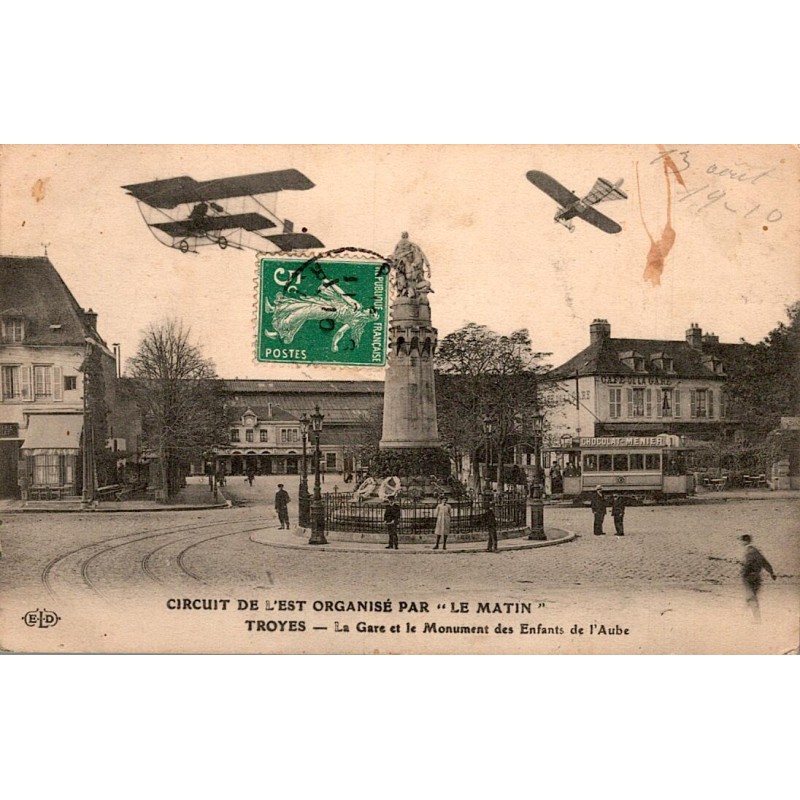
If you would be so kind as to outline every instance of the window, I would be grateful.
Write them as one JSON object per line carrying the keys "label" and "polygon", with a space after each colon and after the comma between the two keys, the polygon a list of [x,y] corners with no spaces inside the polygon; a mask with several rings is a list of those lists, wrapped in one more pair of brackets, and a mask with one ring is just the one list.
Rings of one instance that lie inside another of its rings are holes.
{"label": "window", "polygon": [[45,399],[52,398],[53,394],[52,375],[52,368],[49,366],[41,366],[37,365],[33,367],[34,385],[34,397],[37,399]]}
{"label": "window", "polygon": [[727,414],[727,398],[725,393],[721,391],[719,398],[719,418],[725,418]]}
{"label": "window", "polygon": [[699,389],[691,392],[691,416],[699,418],[712,418],[714,415],[714,397],[713,390]]}
{"label": "window", "polygon": [[294,443],[299,441],[299,429],[290,429],[282,428],[281,431],[281,443]]}
{"label": "window", "polygon": [[247,429],[245,432],[245,436],[246,442],[253,442],[254,440],[254,433],[252,429]]}
{"label": "window", "polygon": [[18,343],[24,341],[24,320],[20,317],[9,317],[2,320],[2,337],[5,342]]}
{"label": "window", "polygon": [[598,457],[598,470],[601,472],[610,472],[612,469],[612,458],[611,454],[600,454]]}
{"label": "window", "polygon": [[327,469],[336,469],[337,463],[337,454],[334,452],[329,452],[325,454],[325,461]]}
{"label": "window", "polygon": [[654,366],[659,370],[672,373],[674,370],[674,362],[672,358],[663,352],[658,352],[651,355],[651,360]]}
{"label": "window", "polygon": [[645,390],[640,388],[632,389],[632,414],[629,416],[639,417],[643,417],[645,413]]}
{"label": "window", "polygon": [[55,486],[71,485],[74,481],[74,457],[62,455],[36,455],[33,460],[33,483],[38,485]]}
{"label": "window", "polygon": [[635,388],[633,389],[628,389],[628,394],[627,401],[629,417],[643,417],[652,415],[652,389]]}
{"label": "window", "polygon": [[77,389],[77,376],[64,376],[64,390],[73,390]]}
{"label": "window", "polygon": [[626,351],[619,354],[619,357],[622,362],[631,369],[636,372],[646,372],[645,359],[641,353],[634,351]]}
{"label": "window", "polygon": [[2,398],[5,400],[18,399],[22,397],[20,379],[20,368],[17,366],[2,366]]}
{"label": "window", "polygon": [[230,440],[233,442],[237,442],[241,441],[240,438],[240,433],[239,429],[230,429]]}
{"label": "window", "polygon": [[585,472],[597,472],[597,455],[593,454],[585,454],[583,458],[583,467]]}
{"label": "window", "polygon": [[628,471],[628,454],[613,454],[613,471]]}
{"label": "window", "polygon": [[660,471],[661,465],[661,458],[660,454],[645,454],[645,470]]}
{"label": "window", "polygon": [[264,429],[263,429],[259,431],[260,437],[260,442],[267,442],[268,440],[268,430]]}
{"label": "window", "polygon": [[609,416],[613,419],[621,417],[622,413],[622,388],[613,388],[609,390]]}
{"label": "window", "polygon": [[644,470],[644,454],[640,453],[630,454],[630,471],[639,470]]}
{"label": "window", "polygon": [[662,389],[661,404],[660,408],[661,416],[666,417],[672,417],[673,405],[672,389]]}

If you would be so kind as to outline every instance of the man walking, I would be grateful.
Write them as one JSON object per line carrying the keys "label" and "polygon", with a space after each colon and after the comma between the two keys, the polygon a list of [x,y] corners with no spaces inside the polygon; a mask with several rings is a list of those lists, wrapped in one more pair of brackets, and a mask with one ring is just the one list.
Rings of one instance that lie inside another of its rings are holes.
{"label": "man walking", "polygon": [[613,496],[611,509],[615,527],[615,536],[624,536],[624,518],[626,501],[624,496],[616,492]]}
{"label": "man walking", "polygon": [[289,523],[288,504],[290,501],[290,495],[284,490],[284,486],[282,483],[278,485],[278,490],[275,496],[275,506],[279,519],[280,524],[279,529],[289,529]]}
{"label": "man walking", "polygon": [[752,543],[752,537],[746,533],[739,538],[745,547],[741,573],[745,587],[746,601],[750,606],[755,620],[760,622],[760,610],[757,596],[762,584],[761,571],[766,570],[775,581],[776,577],[774,570],[762,553]]}
{"label": "man walking", "polygon": [[388,505],[384,514],[384,521],[387,527],[389,538],[389,543],[385,549],[399,549],[398,544],[398,531],[401,518],[401,509],[396,503],[394,496],[388,498]]}
{"label": "man walking", "polygon": [[594,517],[594,535],[604,535],[603,526],[604,518],[606,514],[606,502],[603,493],[602,487],[598,486],[595,493],[591,499],[591,507]]}

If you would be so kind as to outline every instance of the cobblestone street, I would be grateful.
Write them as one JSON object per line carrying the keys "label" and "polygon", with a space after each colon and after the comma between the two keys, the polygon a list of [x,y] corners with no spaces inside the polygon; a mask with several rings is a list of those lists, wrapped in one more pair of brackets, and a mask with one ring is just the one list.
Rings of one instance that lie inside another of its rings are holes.
{"label": "cobblestone street", "polygon": [[[55,608],[64,619],[57,628],[43,632],[36,644],[70,647],[69,615],[92,613],[97,649],[126,647],[136,634],[141,648],[213,651],[218,638],[221,650],[272,650],[275,640],[244,631],[243,619],[165,610],[169,598],[263,598],[307,600],[306,613],[284,615],[328,630],[281,643],[295,651],[320,647],[336,652],[374,649],[370,636],[334,636],[333,622],[355,617],[328,612],[307,614],[314,599],[409,600],[428,602],[433,613],[425,618],[404,616],[412,622],[454,623],[459,602],[469,603],[469,623],[503,623],[519,633],[522,622],[566,628],[560,636],[468,637],[468,650],[476,652],[622,652],[785,652],[796,647],[800,606],[800,523],[797,501],[769,497],[699,505],[631,507],[626,514],[626,537],[592,537],[589,509],[547,506],[546,525],[574,531],[578,537],[571,543],[529,551],[486,553],[387,552],[380,546],[369,552],[341,552],[275,548],[253,541],[258,532],[278,527],[272,500],[278,479],[258,477],[251,488],[243,478],[230,478],[225,491],[234,508],[173,513],[6,514],[2,528],[3,646],[12,650],[22,614],[37,607]],[[739,573],[740,534],[750,532],[778,574],[778,581],[766,580],[761,594],[762,624],[755,625],[745,604]],[[630,628],[630,639],[568,636],[569,627],[596,623]],[[530,603],[531,612],[498,613],[487,619],[473,613],[480,603]],[[297,478],[281,478],[292,497],[290,519],[296,523]],[[444,636],[428,636],[424,646],[440,652],[454,645]],[[407,640],[375,641],[375,650],[409,648]],[[119,614],[125,620],[123,631],[109,622]],[[381,615],[363,614],[359,618],[374,621]],[[612,520],[606,517],[606,532],[614,530]]]}

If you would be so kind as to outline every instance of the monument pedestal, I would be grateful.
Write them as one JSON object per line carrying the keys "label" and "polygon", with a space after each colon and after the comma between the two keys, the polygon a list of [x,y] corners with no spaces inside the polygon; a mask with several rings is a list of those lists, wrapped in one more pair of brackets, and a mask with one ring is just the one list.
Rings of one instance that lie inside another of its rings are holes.
{"label": "monument pedestal", "polygon": [[426,296],[398,296],[393,305],[389,333],[389,356],[385,379],[383,426],[380,446],[382,450],[413,448],[439,448],[433,365],[433,358],[437,343],[437,330],[431,326],[431,308]]}

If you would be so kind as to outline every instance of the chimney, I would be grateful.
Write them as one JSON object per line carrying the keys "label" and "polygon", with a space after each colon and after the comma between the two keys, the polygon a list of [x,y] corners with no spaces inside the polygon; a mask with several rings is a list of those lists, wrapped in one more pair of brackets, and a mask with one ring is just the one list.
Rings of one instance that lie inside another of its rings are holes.
{"label": "chimney", "polygon": [[273,414],[272,413],[272,406],[271,402],[267,402],[267,417],[268,419],[272,419]]}
{"label": "chimney", "polygon": [[590,326],[590,344],[596,344],[607,338],[610,338],[611,331],[611,327],[607,320],[597,318],[593,320]]}
{"label": "chimney", "polygon": [[695,349],[701,349],[703,339],[702,330],[697,323],[691,323],[690,327],[686,331],[686,341],[689,345],[691,347]]}
{"label": "chimney", "polygon": [[711,333],[707,333],[702,336],[702,345],[719,345],[719,337],[715,334]]}
{"label": "chimney", "polygon": [[90,309],[83,311],[83,315],[86,322],[96,333],[97,331],[97,313]]}

